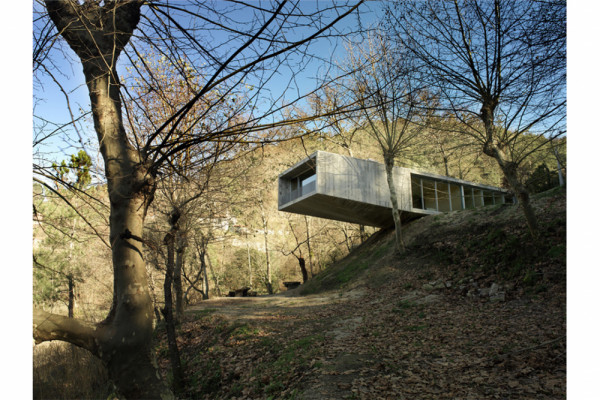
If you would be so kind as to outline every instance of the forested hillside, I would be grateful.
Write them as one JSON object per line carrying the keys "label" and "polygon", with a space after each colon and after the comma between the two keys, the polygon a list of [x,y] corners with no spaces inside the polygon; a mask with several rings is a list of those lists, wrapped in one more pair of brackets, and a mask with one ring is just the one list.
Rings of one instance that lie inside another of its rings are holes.
{"label": "forested hillside", "polygon": [[[342,151],[327,138],[317,136],[270,146],[244,154],[232,161],[214,168],[205,187],[198,191],[204,195],[193,204],[186,226],[186,242],[180,254],[184,276],[182,289],[188,303],[195,303],[205,297],[226,295],[229,291],[248,286],[259,293],[267,293],[266,247],[268,251],[274,292],[284,290],[283,281],[303,281],[297,257],[305,257],[309,277],[319,273],[361,243],[359,227],[351,224],[277,212],[277,175],[315,150]],[[34,190],[34,254],[36,263],[34,271],[34,300],[55,310],[67,310],[69,301],[68,276],[72,275],[76,300],[73,305],[74,314],[88,317],[95,315],[99,321],[110,302],[105,282],[111,267],[106,263],[108,247],[102,234],[107,231],[106,202],[102,186],[93,187],[77,194],[58,189],[57,194],[36,184]],[[168,196],[159,193],[148,215],[147,236],[149,245],[146,249],[156,308],[164,305],[163,286],[166,250],[161,242],[168,229],[170,192]],[[462,153],[455,157],[447,156],[449,176],[459,177],[481,183],[502,186],[500,175],[492,162],[480,156],[472,149],[472,159]],[[555,163],[553,154],[540,152],[523,170],[524,180],[537,190],[558,185]],[[424,140],[408,158],[414,161],[403,165],[445,175],[446,166],[436,150],[437,143]],[[374,143],[365,135],[358,133],[353,144],[353,155],[367,159],[379,159]],[[192,181],[183,191],[190,193],[200,185]],[[68,198],[78,213],[65,203],[63,197]],[[366,227],[364,238],[375,231]]]}
{"label": "forested hillside", "polygon": [[[415,220],[406,226],[407,252],[399,258],[393,254],[393,231],[379,230],[366,242],[298,288],[278,295],[252,298],[216,298],[189,306],[179,329],[181,355],[186,373],[186,391],[182,398],[377,398],[411,396],[422,398],[492,397],[519,398],[560,398],[565,394],[566,298],[566,238],[565,191],[556,189],[536,196],[534,206],[540,214],[543,230],[542,245],[537,247],[527,240],[527,229],[515,205],[491,206],[480,210],[460,211]],[[164,375],[169,377],[168,346],[163,326],[159,324],[155,351]],[[50,392],[64,390],[60,395],[77,397],[75,389],[58,389],[50,377],[38,371],[39,386]],[[93,394],[108,390],[104,375],[96,374],[87,387]],[[74,378],[76,372],[66,365],[65,383]],[[90,373],[100,367],[83,357]]]}

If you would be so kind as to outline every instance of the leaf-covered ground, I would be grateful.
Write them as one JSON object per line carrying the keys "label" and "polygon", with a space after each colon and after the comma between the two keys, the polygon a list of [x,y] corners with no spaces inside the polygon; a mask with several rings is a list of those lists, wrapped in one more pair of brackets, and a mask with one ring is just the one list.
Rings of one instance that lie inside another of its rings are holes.
{"label": "leaf-covered ground", "polygon": [[[518,207],[502,206],[473,211],[464,211],[420,219],[406,227],[407,252],[399,257],[392,254],[392,234],[384,232],[308,284],[291,292],[269,297],[218,299],[206,301],[189,309],[186,322],[180,326],[180,348],[187,378],[186,389],[181,398],[240,399],[557,399],[566,397],[566,342],[565,193],[560,191],[535,200],[543,235],[537,244],[529,238]],[[163,337],[157,350],[163,372],[168,375],[166,344]]]}

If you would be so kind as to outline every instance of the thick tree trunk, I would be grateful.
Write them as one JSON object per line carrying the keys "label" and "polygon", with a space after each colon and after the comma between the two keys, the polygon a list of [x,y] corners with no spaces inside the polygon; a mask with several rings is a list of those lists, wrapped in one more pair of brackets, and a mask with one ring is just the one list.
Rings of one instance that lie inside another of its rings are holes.
{"label": "thick tree trunk", "polygon": [[152,331],[153,309],[149,292],[141,238],[147,208],[152,201],[155,187],[154,179],[137,150],[130,145],[122,120],[119,80],[116,69],[116,61],[138,23],[141,15],[139,1],[94,3],[87,2],[83,5],[71,0],[46,1],[47,10],[58,31],[81,60],[90,98],[94,125],[104,162],[110,203],[110,238],[114,276],[113,305],[106,320],[92,329],[73,319],[67,322],[57,316],[49,316],[41,312],[34,312],[34,337],[38,342],[46,340],[63,340],[88,349],[103,361],[119,393],[128,399],[143,398],[147,399],[172,398],[172,394],[157,375],[152,354]]}
{"label": "thick tree trunk", "polygon": [[175,393],[180,393],[183,387],[183,376],[179,352],[176,338],[175,319],[173,314],[172,285],[173,274],[175,261],[174,262],[175,244],[175,236],[171,231],[164,237],[164,242],[167,247],[167,257],[166,270],[164,284],[164,288],[165,306],[163,312],[165,318],[169,355],[173,377],[173,389]]}
{"label": "thick tree trunk", "polygon": [[530,201],[530,197],[529,192],[524,184],[521,183],[517,174],[517,167],[515,163],[497,160],[510,187],[513,191],[524,213],[524,214],[528,228],[532,236],[536,239],[539,235],[539,229],[536,216]]}
{"label": "thick tree trunk", "polygon": [[397,253],[402,253],[405,249],[401,228],[402,228],[401,223],[400,215],[398,205],[396,188],[394,182],[393,172],[394,164],[394,160],[392,156],[384,155],[384,161],[386,170],[386,174],[388,186],[390,193],[390,200],[392,204],[392,214],[394,222],[395,228],[395,249]]}
{"label": "thick tree trunk", "polygon": [[303,278],[303,283],[306,283],[308,280],[308,273],[306,269],[304,257],[297,257]]}

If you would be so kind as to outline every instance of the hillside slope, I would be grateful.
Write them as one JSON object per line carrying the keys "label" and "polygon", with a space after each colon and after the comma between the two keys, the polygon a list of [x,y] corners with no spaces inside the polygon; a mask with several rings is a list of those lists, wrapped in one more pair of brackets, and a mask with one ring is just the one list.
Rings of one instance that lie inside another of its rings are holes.
{"label": "hillside slope", "polygon": [[[393,232],[381,231],[345,258],[294,291],[278,295],[251,299],[219,299],[203,302],[189,310],[188,319],[181,327],[181,352],[186,366],[187,388],[181,398],[264,399],[272,398],[325,399],[359,398],[364,399],[471,399],[494,398],[519,399],[564,398],[566,383],[566,211],[566,195],[562,189],[539,195],[533,202],[544,234],[536,246],[529,237],[518,207],[508,205],[428,217],[413,222],[404,228],[407,250],[402,256],[393,256]],[[156,350],[166,375],[167,369],[166,345],[164,339]]]}

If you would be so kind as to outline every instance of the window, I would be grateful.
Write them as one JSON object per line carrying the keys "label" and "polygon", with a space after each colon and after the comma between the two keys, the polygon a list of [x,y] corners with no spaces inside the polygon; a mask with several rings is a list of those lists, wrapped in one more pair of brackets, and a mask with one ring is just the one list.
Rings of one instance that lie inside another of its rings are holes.
{"label": "window", "polygon": [[433,181],[424,179],[422,180],[423,186],[423,197],[424,205],[426,210],[432,210],[437,211],[438,207],[438,200],[436,190],[436,183]]}
{"label": "window", "polygon": [[484,190],[483,193],[483,205],[486,206],[493,205],[494,203],[494,201],[493,192],[486,190]]}
{"label": "window", "polygon": [[309,172],[304,174],[297,177],[292,178],[290,181],[290,199],[292,200],[300,197],[304,195],[312,192],[316,190],[316,175],[314,171]]}
{"label": "window", "polygon": [[316,188],[316,174],[313,173],[312,175],[306,177],[301,180],[301,194],[303,195],[311,192],[315,190]]}
{"label": "window", "polygon": [[474,189],[471,187],[466,187],[464,188],[465,198],[465,208],[467,209],[471,209],[475,208],[475,200]]}
{"label": "window", "polygon": [[464,208],[463,205],[463,196],[461,188],[462,187],[455,184],[449,184],[451,205],[452,210],[461,210]]}
{"label": "window", "polygon": [[411,178],[412,201],[412,207],[414,208],[423,209],[422,193],[422,189],[421,182],[420,178],[417,178],[413,176]]}

